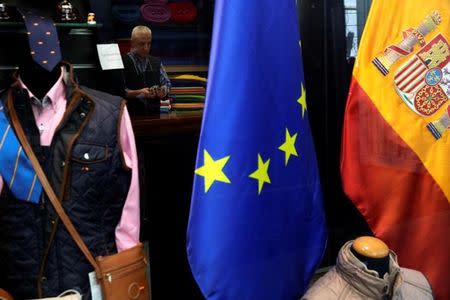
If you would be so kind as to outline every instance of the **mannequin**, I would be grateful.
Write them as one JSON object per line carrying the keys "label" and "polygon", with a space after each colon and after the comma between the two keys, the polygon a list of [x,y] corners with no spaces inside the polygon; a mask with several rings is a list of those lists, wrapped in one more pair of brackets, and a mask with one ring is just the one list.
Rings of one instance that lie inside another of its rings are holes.
{"label": "mannequin", "polygon": [[61,73],[61,69],[59,65],[55,66],[51,72],[47,71],[32,60],[30,55],[24,55],[22,59],[19,64],[19,74],[21,79],[28,88],[37,98],[42,99],[55,83],[59,77]]}
{"label": "mannequin", "polygon": [[[72,65],[62,61],[56,31],[52,21],[37,14],[26,15],[27,39],[18,48],[19,76],[12,76],[13,83],[2,95],[3,111],[8,119],[10,132],[16,132],[20,127],[42,166],[66,213],[72,221],[94,257],[109,255],[135,246],[139,241],[139,182],[136,151],[131,123],[123,100],[118,97],[78,85],[74,79]],[[14,192],[2,180],[0,187],[0,285],[16,299],[31,299],[53,297],[74,288],[86,299],[92,298],[88,274],[93,271],[92,266],[79,249],[58,218],[45,193],[38,193],[39,203],[25,203],[26,197]],[[15,163],[17,173],[25,169],[17,166],[23,161],[17,158],[22,150],[19,146],[18,155],[14,153],[5,158]],[[33,95],[42,102],[27,98],[28,92],[20,86],[19,77]],[[14,184],[25,186],[18,175]],[[48,93],[49,99],[42,101]],[[62,82],[57,81],[63,75]],[[127,156],[131,160],[123,161]]]}
{"label": "mannequin", "polygon": [[426,278],[421,272],[410,269],[403,268],[398,265],[396,254],[382,241],[376,237],[363,236],[344,244],[339,251],[336,262],[336,266],[332,267],[327,273],[316,281],[301,298],[302,300],[345,299],[353,300],[358,299],[364,300],[371,299],[387,299],[392,300],[415,299],[433,299],[432,290]]}
{"label": "mannequin", "polygon": [[377,238],[368,236],[363,236],[354,240],[353,245],[352,243],[351,251],[360,261],[366,265],[369,270],[377,271],[379,277],[382,279],[385,273],[389,273],[389,248],[384,242]]}

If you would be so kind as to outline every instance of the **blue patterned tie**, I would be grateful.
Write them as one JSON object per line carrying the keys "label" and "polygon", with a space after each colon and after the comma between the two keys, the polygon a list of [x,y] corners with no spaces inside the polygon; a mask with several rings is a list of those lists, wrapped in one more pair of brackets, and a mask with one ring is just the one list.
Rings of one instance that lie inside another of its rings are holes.
{"label": "blue patterned tie", "polygon": [[21,9],[18,11],[22,14],[27,31],[31,55],[34,61],[48,71],[52,71],[55,66],[61,61],[61,53],[59,45],[59,41],[56,29],[53,20],[49,19],[49,18],[37,15],[33,10]]}
{"label": "blue patterned tie", "polygon": [[34,203],[39,203],[42,187],[30,162],[25,154],[19,141],[4,112],[3,102],[0,99],[0,173],[5,183],[9,188],[14,197],[19,200],[28,201]]}

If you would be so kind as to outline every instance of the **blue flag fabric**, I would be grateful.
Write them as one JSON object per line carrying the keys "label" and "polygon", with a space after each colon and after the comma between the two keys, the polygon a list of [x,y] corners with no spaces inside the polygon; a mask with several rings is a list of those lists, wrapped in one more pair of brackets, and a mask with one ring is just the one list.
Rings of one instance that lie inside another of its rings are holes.
{"label": "blue flag fabric", "polygon": [[192,272],[206,299],[245,300],[277,300],[298,299],[305,290],[312,275],[321,260],[326,241],[326,231],[319,178],[314,148],[309,126],[299,32],[295,1],[251,0],[218,0],[216,4],[206,105],[199,144],[187,238],[187,253]]}
{"label": "blue flag fabric", "polygon": [[19,200],[35,203],[39,203],[42,187],[40,182],[18,139],[5,114],[2,101],[0,99],[0,174],[4,181],[4,185],[8,186],[12,194]]}

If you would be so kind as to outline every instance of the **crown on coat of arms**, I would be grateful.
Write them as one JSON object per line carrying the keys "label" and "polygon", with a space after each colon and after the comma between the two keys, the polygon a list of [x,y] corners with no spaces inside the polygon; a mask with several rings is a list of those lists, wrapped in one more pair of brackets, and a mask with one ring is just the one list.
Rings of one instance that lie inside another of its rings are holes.
{"label": "crown on coat of arms", "polygon": [[382,55],[378,56],[372,61],[381,73],[386,76],[393,64],[399,60],[400,58],[410,54],[412,52],[415,45],[419,44],[424,47],[425,43],[425,36],[435,29],[441,22],[441,16],[439,12],[435,11],[426,17],[422,23],[416,29],[410,28],[403,32],[403,39],[400,43],[393,45],[388,46],[384,51]]}

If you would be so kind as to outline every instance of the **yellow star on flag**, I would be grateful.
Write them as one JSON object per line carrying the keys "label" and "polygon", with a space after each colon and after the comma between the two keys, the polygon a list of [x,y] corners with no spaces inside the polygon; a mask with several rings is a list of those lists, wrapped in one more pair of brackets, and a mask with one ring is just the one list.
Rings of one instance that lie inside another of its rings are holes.
{"label": "yellow star on flag", "polygon": [[269,159],[265,162],[263,162],[263,161],[260,154],[258,154],[258,168],[256,171],[249,175],[249,177],[258,180],[258,194],[260,194],[262,190],[264,183],[271,183],[270,179],[268,175],[268,168],[270,163],[270,159]]}
{"label": "yellow star on flag", "polygon": [[297,101],[302,107],[302,119],[304,116],[304,114],[307,109],[306,96],[306,92],[303,86],[303,84],[301,84],[301,95],[298,99]]}
{"label": "yellow star on flag", "polygon": [[222,170],[228,161],[231,156],[227,156],[217,160],[214,160],[207,151],[208,150],[204,149],[204,165],[196,169],[195,172],[197,174],[204,177],[205,183],[205,194],[216,180],[225,183],[231,183],[229,179]]}
{"label": "yellow star on flag", "polygon": [[293,155],[298,157],[298,155],[297,151],[295,147],[296,137],[297,139],[297,133],[295,133],[292,137],[290,134],[287,128],[286,127],[285,140],[285,141],[278,149],[284,152],[285,152],[285,166],[287,166],[290,156]]}

